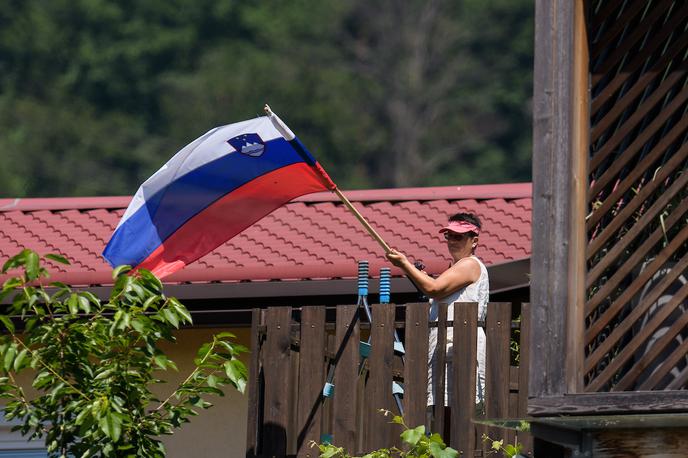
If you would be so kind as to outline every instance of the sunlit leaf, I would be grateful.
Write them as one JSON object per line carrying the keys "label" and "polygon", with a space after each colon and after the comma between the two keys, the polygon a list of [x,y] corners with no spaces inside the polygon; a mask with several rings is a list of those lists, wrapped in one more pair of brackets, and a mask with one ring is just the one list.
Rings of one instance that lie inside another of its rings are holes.
{"label": "sunlit leaf", "polygon": [[60,263],[67,265],[71,264],[70,263],[66,258],[60,255],[52,253],[45,255],[45,258]]}
{"label": "sunlit leaf", "polygon": [[39,271],[40,265],[40,259],[37,253],[33,251],[29,250],[25,255],[25,264],[26,274],[29,280],[37,279],[40,273]]}
{"label": "sunlit leaf", "polygon": [[124,274],[132,270],[132,267],[128,265],[122,265],[115,268],[112,273],[112,278],[116,280],[119,276]]}
{"label": "sunlit leaf", "polygon": [[421,425],[413,429],[408,429],[401,434],[401,437],[403,441],[413,446],[415,446],[419,441],[425,434],[425,425]]}
{"label": "sunlit leaf", "polygon": [[10,333],[14,333],[15,331],[15,327],[12,321],[8,316],[4,315],[0,315],[0,320],[10,332]]}

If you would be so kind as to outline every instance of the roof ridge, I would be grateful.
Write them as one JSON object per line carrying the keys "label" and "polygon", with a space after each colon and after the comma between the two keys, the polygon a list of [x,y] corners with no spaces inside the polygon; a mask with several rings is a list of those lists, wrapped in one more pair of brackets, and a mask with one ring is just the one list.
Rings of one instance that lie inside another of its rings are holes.
{"label": "roof ridge", "polygon": [[[452,200],[475,199],[482,200],[500,198],[507,200],[527,198],[532,197],[532,183],[506,183],[504,184],[494,184],[455,186],[415,187],[404,188],[372,189],[343,191],[349,200],[358,202]],[[18,211],[61,210],[119,209],[127,207],[131,201],[132,196],[97,196],[93,197],[59,197],[37,198],[0,198],[0,212]],[[339,202],[339,198],[331,192],[318,192],[296,198],[292,202],[312,203],[327,202]]]}

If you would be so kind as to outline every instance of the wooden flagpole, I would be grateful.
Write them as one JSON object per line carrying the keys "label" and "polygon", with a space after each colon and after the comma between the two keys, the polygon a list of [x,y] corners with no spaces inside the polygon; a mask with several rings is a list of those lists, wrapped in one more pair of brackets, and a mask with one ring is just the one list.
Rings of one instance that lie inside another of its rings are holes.
{"label": "wooden flagpole", "polygon": [[[349,200],[339,189],[335,184],[333,191],[343,203],[350,212],[354,215],[367,231],[379,244],[384,250],[386,254],[392,250],[389,246],[375,230],[358,210],[353,205]],[[274,115],[267,103],[264,108],[265,111],[268,116]]]}
{"label": "wooden flagpole", "polygon": [[386,254],[392,250],[389,246],[381,237],[363,216],[352,204],[336,186],[333,191],[340,199],[344,204],[354,215],[365,228],[368,232],[380,245],[384,249]]}

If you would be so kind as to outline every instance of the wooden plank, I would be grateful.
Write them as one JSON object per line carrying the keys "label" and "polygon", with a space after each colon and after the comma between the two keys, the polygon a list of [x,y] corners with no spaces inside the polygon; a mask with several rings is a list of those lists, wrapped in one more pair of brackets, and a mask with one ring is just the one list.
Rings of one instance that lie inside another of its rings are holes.
{"label": "wooden plank", "polygon": [[[638,334],[634,335],[630,342],[626,342],[620,352],[615,355],[613,360],[588,385],[588,391],[596,391],[606,384],[623,366],[630,358],[634,357],[637,350],[678,306],[682,303],[688,289],[687,283],[662,307],[642,329]],[[590,356],[591,364],[585,363],[589,370],[593,369],[592,361],[598,361],[611,350],[615,343],[620,341],[627,332],[640,321],[650,308],[685,269],[688,265],[688,255],[686,255],[665,278],[655,286],[643,302],[634,307],[630,314],[622,321]],[[627,380],[624,384],[619,386],[619,391],[623,385],[627,387],[630,381]],[[653,349],[657,346],[655,342]]]}
{"label": "wooden plank", "polygon": [[[526,418],[528,414],[529,379],[530,345],[531,326],[530,319],[530,303],[521,303],[521,313],[519,343],[519,373],[518,384],[519,388],[518,395],[518,401],[517,418]],[[524,432],[519,432],[517,436],[519,440],[524,446],[524,451],[533,451],[533,442],[531,434]]]}
{"label": "wooden plank", "polygon": [[[606,56],[600,65],[596,68],[592,78],[592,84],[596,85],[603,77],[617,76],[606,84],[611,86],[610,91],[614,90],[624,81],[621,76],[628,76],[639,70],[656,49],[651,45],[661,46],[669,34],[661,35],[656,34],[640,52],[629,52],[634,45],[638,45],[640,40],[644,40],[658,21],[664,22],[669,11],[671,0],[666,0],[664,5],[654,5],[650,12],[612,49],[611,55]],[[681,20],[681,15],[675,15],[672,22],[665,27],[671,26],[676,27],[676,22]],[[622,72],[617,67],[622,61],[624,65]],[[595,106],[593,111],[597,111],[599,106]]]}
{"label": "wooden plank", "polygon": [[[634,383],[637,378],[650,364],[654,360],[662,353],[668,344],[673,341],[686,325],[688,325],[688,314],[682,312],[679,318],[667,329],[661,337],[652,343],[652,348],[638,360],[634,361],[633,365],[625,374],[613,388],[614,391],[622,391],[628,389]],[[622,353],[629,355],[624,358],[624,355],[620,355],[623,361],[631,357],[641,344],[647,340],[648,334],[653,333],[676,308],[681,305],[688,295],[688,283],[686,283],[674,294],[670,301],[662,306],[660,312],[651,319],[642,329],[643,335],[634,336],[633,340],[623,347]],[[610,363],[617,366],[616,358]],[[616,368],[620,369],[621,365]]]}
{"label": "wooden plank", "polygon": [[686,354],[688,354],[688,340],[684,340],[670,355],[663,360],[661,365],[651,375],[647,380],[640,385],[639,390],[656,390],[660,387],[657,386],[666,375],[675,367],[679,364],[679,362],[685,361]]}
{"label": "wooden plank", "polygon": [[370,400],[367,409],[366,441],[365,448],[371,450],[390,446],[394,440],[393,436],[397,431],[393,432],[389,417],[384,417],[378,410],[385,409],[393,412],[397,411],[392,395],[392,368],[394,332],[394,318],[395,308],[394,304],[372,304],[371,350],[369,360],[369,376]]}
{"label": "wooden plank", "polygon": [[[503,419],[508,417],[509,382],[511,317],[511,303],[488,303],[486,326],[486,365],[485,396],[486,415],[488,419]],[[504,436],[504,431],[500,428],[488,428],[488,434],[492,439]]]}
{"label": "wooden plank", "polygon": [[[518,390],[519,368],[518,366],[509,366],[509,383],[508,406],[507,418],[515,419],[519,419],[518,412]],[[516,439],[516,430],[512,429],[506,429],[504,432],[505,443],[514,444]]]}
{"label": "wooden plank", "polygon": [[[632,242],[631,236],[642,234],[652,222],[657,221],[656,217],[664,213],[673,198],[681,192],[688,183],[688,176],[682,174],[671,186],[662,193],[649,209],[643,212],[642,216],[633,215],[637,220],[633,223],[633,227],[619,240],[615,241],[610,251],[612,255],[621,253],[613,249],[618,245],[626,246]],[[637,266],[641,250],[634,251],[631,257],[624,261],[623,265],[619,266],[615,273],[602,285],[588,302],[586,308],[591,311],[612,294],[624,277]],[[625,223],[621,220],[615,221],[607,227],[610,233],[619,229]],[[645,244],[644,248],[648,250],[653,246]],[[676,217],[670,217],[672,225]],[[668,222],[663,225],[665,230],[668,226]],[[666,177],[657,177],[658,181]],[[593,272],[602,275],[601,271]],[[682,212],[681,208],[674,212]],[[606,262],[606,255],[602,262]],[[599,247],[604,250],[608,247]],[[592,281],[588,282],[592,286]]]}
{"label": "wooden plank", "polygon": [[[610,298],[624,279],[629,274],[643,261],[644,258],[637,256],[637,252],[631,255],[618,269],[597,291],[589,300],[586,304],[585,309],[585,316],[590,315],[602,303]],[[639,218],[635,225],[646,227],[652,222],[655,214],[665,209],[669,201],[664,199],[676,193],[680,192],[679,190],[688,183],[688,174],[684,174],[681,179],[674,183],[671,187],[660,199],[662,202],[658,202],[649,209],[648,213]],[[674,247],[671,251],[665,247],[660,253],[668,258],[680,243],[677,239],[681,239],[685,240],[686,234],[684,230],[681,230],[668,245]],[[610,316],[610,312],[608,308],[605,312],[606,316]],[[591,329],[588,329],[587,336],[591,334]],[[595,327],[599,327],[602,323],[598,323]],[[626,303],[619,303],[618,306],[624,305]],[[630,292],[625,294],[630,298]],[[642,252],[641,248],[638,252]],[[648,273],[644,275],[652,275]]]}
{"label": "wooden plank", "polygon": [[309,306],[303,308],[301,312],[299,382],[298,386],[299,392],[297,414],[297,456],[304,457],[312,457],[317,455],[309,445],[311,441],[320,442],[321,435],[322,407],[323,398],[322,393],[325,377],[324,369],[325,353],[325,306]]}
{"label": "wooden plank", "polygon": [[426,423],[426,414],[428,379],[428,371],[429,329],[428,325],[429,309],[429,303],[418,303],[406,304],[405,339],[404,391],[404,403],[405,419],[408,425],[412,427]]}
{"label": "wooden plank", "polygon": [[298,340],[298,330],[297,333],[290,332],[289,372],[288,377],[283,383],[288,384],[288,399],[287,404],[289,407],[288,413],[287,434],[287,455],[292,456],[297,455],[298,437],[300,431],[298,427],[298,406],[299,392],[300,388],[299,383],[300,351],[291,351],[292,347]]}
{"label": "wooden plank", "polygon": [[289,386],[284,380],[288,380],[290,367],[290,351],[291,339],[290,335],[291,313],[291,306],[270,307],[266,312],[267,339],[264,346],[265,406],[263,433],[263,454],[270,456],[282,456],[287,454],[287,433],[290,409],[289,400]]}
{"label": "wooden plank", "polygon": [[450,398],[451,416],[451,435],[453,447],[465,456],[473,456],[476,446],[476,433],[475,426],[472,420],[475,412],[476,396],[477,328],[478,308],[477,303],[454,303],[453,352],[452,356],[453,384]]}
{"label": "wooden plank", "polygon": [[[667,120],[674,115],[676,111],[682,108],[688,96],[687,91],[680,91],[651,121],[633,140],[629,145],[625,147],[622,154],[617,156],[612,164],[599,176],[595,180],[588,192],[589,200],[594,200],[599,193],[613,180],[617,179],[619,174],[654,135],[661,131]],[[645,169],[661,157],[668,144],[661,145],[657,144],[636,166]],[[663,135],[662,144],[666,141],[672,143],[685,129],[685,123],[679,122]],[[597,153],[600,157],[599,162],[608,154],[613,152],[612,143],[606,142]],[[591,163],[590,170],[597,170]]]}
{"label": "wooden plank", "polygon": [[[333,412],[333,402],[331,398],[327,398],[323,401],[322,416],[322,421],[321,434],[326,435],[333,436],[334,427]],[[335,335],[328,331],[326,334],[326,339],[327,343],[326,348],[326,352],[327,364],[324,365],[324,373],[328,376],[329,368],[332,363],[336,351],[335,344]]]}
{"label": "wooden plank", "polygon": [[438,318],[436,332],[437,337],[436,342],[436,347],[431,359],[432,383],[432,387],[434,395],[433,428],[433,432],[437,432],[444,435],[445,427],[445,410],[446,372],[446,354],[447,332],[447,318],[448,304],[440,303],[438,306]]}
{"label": "wooden plank", "polygon": [[336,350],[335,363],[335,395],[333,401],[334,443],[350,451],[354,451],[357,446],[356,411],[357,397],[357,384],[359,360],[359,351],[360,333],[358,323],[358,305],[341,305],[337,307],[335,346]]}
{"label": "wooden plank", "polygon": [[[647,229],[647,225],[635,224],[622,238],[616,241],[614,245],[596,265],[587,272],[586,289],[591,287],[611,264],[626,251],[629,244],[643,232]],[[640,247],[635,250],[633,254],[625,263],[634,266],[639,265],[639,261],[664,237],[665,233],[670,231],[676,223],[681,222],[685,213],[688,212],[688,205],[679,205],[664,221],[664,225],[658,226],[655,231],[643,241]],[[651,214],[656,216],[660,210],[665,210],[668,202],[663,197],[673,195],[670,191],[661,196],[643,216],[646,217]]]}
{"label": "wooden plank", "polygon": [[[607,225],[603,231],[591,241],[591,245],[587,251],[588,259],[618,230],[618,226],[632,216],[637,209],[659,186],[663,185],[664,179],[673,175],[675,170],[680,169],[682,163],[688,155],[687,148],[683,144],[661,168],[651,181],[642,186],[637,194],[624,207],[619,213],[614,216],[614,224]],[[649,171],[650,162],[641,161],[645,165],[644,169],[637,165],[631,173],[615,186],[615,190],[588,217],[587,227],[591,228],[620,201],[628,190],[633,186],[637,186],[637,180]],[[670,137],[664,137],[653,149],[664,150],[671,145]],[[684,131],[688,124],[683,118],[676,125],[678,131]]]}
{"label": "wooden plank", "polygon": [[675,376],[674,380],[669,383],[666,388],[668,390],[685,390],[688,384],[688,366],[686,366],[679,374]]}
{"label": "wooden plank", "polygon": [[688,411],[688,391],[637,391],[633,392],[603,393],[586,393],[552,397],[543,397],[529,400],[528,414],[538,417],[554,416],[563,414],[570,415],[605,415],[639,413],[660,413],[683,412]]}
{"label": "wooden plank", "polygon": [[585,216],[588,211],[587,206],[588,171],[587,166],[590,147],[590,121],[589,56],[588,51],[589,47],[585,14],[585,0],[574,0],[574,63],[572,88],[573,92],[571,179],[570,189],[571,211],[569,222],[568,281],[569,300],[566,304],[566,340],[567,352],[565,353],[566,391],[572,393],[583,391],[583,376],[582,371],[584,356],[584,348],[582,344],[585,322],[584,309],[586,297],[585,284],[586,261],[585,256],[585,249],[588,243],[585,222]]}
{"label": "wooden plank", "polygon": [[520,337],[519,340],[519,394],[518,417],[523,418],[527,416],[529,372],[528,369],[530,362],[530,337],[531,333],[530,312],[530,303],[522,303],[521,308]]}
{"label": "wooden plank", "polygon": [[[680,67],[670,72],[665,78],[659,82],[659,86],[655,89],[645,98],[640,103],[627,118],[623,118],[622,123],[611,135],[608,139],[604,139],[604,144],[596,153],[605,156],[612,152],[629,134],[632,130],[639,126],[649,113],[658,104],[664,100],[673,98],[675,91],[675,86],[686,77],[686,69]],[[590,133],[593,143],[612,126],[620,117],[624,116],[638,94],[627,93],[598,121],[594,125]],[[664,73],[649,72],[644,75],[647,79],[664,78]],[[647,90],[647,81],[643,86],[639,87],[637,91]],[[643,81],[634,83],[634,87],[643,83]]]}
{"label": "wooden plank", "polygon": [[263,323],[261,322],[262,314],[260,308],[253,308],[252,313],[250,339],[250,347],[251,353],[249,367],[248,402],[247,427],[246,458],[252,458],[257,456],[261,452],[258,448],[259,442],[258,431],[263,427],[259,424],[259,408],[260,402],[259,398],[260,388],[259,386],[260,382],[259,376],[260,366],[260,351],[261,341],[259,332],[259,328]]}
{"label": "wooden plank", "polygon": [[[623,71],[617,73],[611,81],[607,83],[604,87],[593,100],[591,106],[591,110],[593,113],[598,111],[628,79],[632,75],[639,70],[645,63],[650,55],[665,45],[668,38],[688,15],[688,9],[684,8],[679,8],[677,12],[667,23],[663,25],[651,39],[647,41],[642,51],[630,56],[629,62],[624,62]],[[667,52],[659,62],[662,67],[667,65],[668,61],[684,50],[685,43],[682,39],[680,43],[675,43]],[[637,33],[644,34],[649,33],[649,28],[639,28]],[[615,56],[606,60],[613,64],[613,60],[618,58]],[[625,40],[619,48],[622,49],[629,40]],[[600,69],[600,73],[606,73],[606,69]],[[657,8],[658,12],[663,12],[661,8]],[[680,34],[681,38],[685,38],[685,34]],[[593,85],[597,74],[593,76]]]}
{"label": "wooden plank", "polygon": [[357,391],[357,403],[356,410],[357,414],[356,423],[357,439],[356,450],[357,454],[362,455],[368,452],[364,451],[365,427],[367,414],[366,407],[368,404],[366,385],[367,386],[366,381],[367,377],[364,375],[358,377],[356,385]]}
{"label": "wooden plank", "polygon": [[637,428],[602,430],[594,431],[593,435],[591,455],[597,458],[640,457],[677,457],[686,456],[686,449],[688,449],[688,428],[683,427],[675,428]]}
{"label": "wooden plank", "polygon": [[604,6],[605,10],[597,13],[596,17],[602,18],[613,23],[610,28],[604,32],[602,37],[595,42],[592,51],[596,60],[599,56],[599,53],[612,44],[612,43],[625,28],[629,22],[645,9],[647,5],[645,2],[634,2],[630,5],[626,4],[621,4],[623,10],[619,17],[613,10],[620,6],[614,2],[607,2]]}
{"label": "wooden plank", "polygon": [[532,355],[530,369],[531,395],[536,397],[563,394],[567,389],[566,366],[561,363],[561,355],[567,354],[567,309],[570,299],[568,287],[569,267],[569,250],[572,208],[570,197],[572,189],[571,159],[572,155],[573,71],[574,2],[543,0],[535,0],[535,30],[533,110],[533,186],[531,292],[532,308]]}
{"label": "wooden plank", "polygon": [[[688,226],[686,226],[672,239],[670,243],[659,252],[651,263],[646,266],[640,274],[636,277],[601,315],[588,328],[585,335],[585,344],[590,343],[620,311],[660,269],[664,264],[688,238]],[[678,274],[672,268],[672,273],[666,277],[665,281],[670,281],[667,279]],[[594,310],[588,308],[585,313],[588,315]],[[591,364],[586,364],[586,371],[591,368]],[[685,261],[685,257],[679,262],[680,266]],[[594,353],[587,358],[589,359],[593,358]],[[655,287],[656,292],[660,291]],[[614,335],[621,336],[613,332]]]}

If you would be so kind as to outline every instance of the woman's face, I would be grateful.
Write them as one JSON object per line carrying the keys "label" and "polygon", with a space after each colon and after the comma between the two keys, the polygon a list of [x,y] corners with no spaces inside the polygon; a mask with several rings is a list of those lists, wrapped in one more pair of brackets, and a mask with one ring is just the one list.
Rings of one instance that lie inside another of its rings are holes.
{"label": "woman's face", "polygon": [[445,231],[444,235],[449,251],[453,256],[458,255],[459,257],[464,257],[470,255],[473,251],[475,245],[477,245],[477,237],[470,233],[459,233],[451,231]]}

